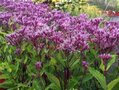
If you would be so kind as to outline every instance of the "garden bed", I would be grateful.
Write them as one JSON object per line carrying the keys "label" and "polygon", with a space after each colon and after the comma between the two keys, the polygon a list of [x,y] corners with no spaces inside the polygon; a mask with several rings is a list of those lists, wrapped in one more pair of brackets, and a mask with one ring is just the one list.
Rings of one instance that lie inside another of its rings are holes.
{"label": "garden bed", "polygon": [[75,90],[73,89],[80,90],[118,90],[119,78],[119,73],[118,64],[117,67],[113,68],[113,72],[110,70],[114,64],[119,63],[118,59],[119,55],[118,53],[119,39],[119,22],[113,22],[107,21],[102,18],[90,18],[85,14],[81,14],[77,16],[73,16],[72,14],[61,11],[62,10],[53,9],[46,3],[37,3],[29,1],[16,1],[18,2],[7,0],[0,3],[0,6],[4,7],[4,11],[0,13],[0,71],[4,77],[1,78],[0,88],[8,89],[13,90]]}

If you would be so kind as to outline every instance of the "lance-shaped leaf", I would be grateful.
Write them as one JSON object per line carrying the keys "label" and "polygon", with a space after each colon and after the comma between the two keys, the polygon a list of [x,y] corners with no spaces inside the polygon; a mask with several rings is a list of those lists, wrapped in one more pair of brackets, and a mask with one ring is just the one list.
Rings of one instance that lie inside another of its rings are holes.
{"label": "lance-shaped leaf", "polygon": [[95,77],[100,84],[103,89],[106,90],[107,90],[106,80],[104,75],[98,71],[93,68],[89,67],[89,71],[93,76],[94,77]]}
{"label": "lance-shaped leaf", "polygon": [[115,79],[108,84],[108,90],[113,90],[113,89],[119,82],[119,77],[116,79]]}

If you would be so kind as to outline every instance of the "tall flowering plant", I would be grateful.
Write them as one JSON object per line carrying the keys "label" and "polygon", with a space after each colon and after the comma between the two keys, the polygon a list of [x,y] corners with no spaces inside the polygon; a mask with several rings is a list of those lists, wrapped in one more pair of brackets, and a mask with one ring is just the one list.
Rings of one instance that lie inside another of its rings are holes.
{"label": "tall flowering plant", "polygon": [[[118,81],[118,73],[116,70],[116,77],[114,74],[111,79],[109,70],[113,63],[117,62],[115,57],[118,50],[119,34],[119,24],[114,22],[109,22],[104,20],[100,18],[89,19],[86,15],[82,14],[78,16],[72,16],[68,13],[65,13],[58,10],[51,9],[47,4],[43,3],[35,3],[31,1],[10,1],[4,0],[0,2],[0,6],[4,7],[4,11],[0,13],[1,37],[5,37],[6,42],[2,42],[1,46],[4,48],[1,48],[2,52],[1,53],[2,60],[5,64],[6,68],[1,67],[1,72],[3,72],[4,77],[6,81],[2,84],[0,86],[7,89],[16,89],[27,90],[31,89],[46,90],[52,89],[53,90],[67,90],[78,89],[76,90],[85,89],[103,89],[105,90],[114,88]],[[115,80],[117,81],[115,84]],[[116,79],[113,81],[111,80]],[[111,68],[114,69],[116,68]]]}

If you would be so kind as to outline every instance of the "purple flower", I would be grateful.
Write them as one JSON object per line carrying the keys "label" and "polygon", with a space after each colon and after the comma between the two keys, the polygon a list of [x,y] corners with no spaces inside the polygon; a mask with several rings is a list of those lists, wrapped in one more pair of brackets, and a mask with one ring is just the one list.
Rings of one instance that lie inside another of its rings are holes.
{"label": "purple flower", "polygon": [[42,62],[40,61],[38,62],[36,62],[35,66],[37,70],[40,70],[42,66]]}
{"label": "purple flower", "polygon": [[100,54],[99,57],[100,58],[104,60],[108,60],[112,57],[111,56],[110,54]]}
{"label": "purple flower", "polygon": [[106,65],[108,60],[111,59],[112,56],[109,54],[100,54],[99,57],[100,58],[103,60],[103,64]]}
{"label": "purple flower", "polygon": [[88,63],[86,61],[82,61],[82,65],[86,70],[88,67]]}
{"label": "purple flower", "polygon": [[17,48],[15,52],[16,55],[20,55],[21,53],[21,48]]}
{"label": "purple flower", "polygon": [[99,18],[89,19],[86,14],[82,14],[78,16],[72,16],[68,13],[63,12],[58,10],[52,10],[49,6],[45,4],[35,3],[31,1],[27,1],[17,0],[19,1],[2,0],[0,6],[4,6],[5,10],[1,13],[0,14],[0,23],[4,26],[8,26],[7,30],[15,29],[14,30],[14,32],[6,36],[7,41],[12,45],[21,47],[22,43],[23,42],[30,43],[34,47],[38,49],[42,47],[43,48],[44,48],[46,44],[46,40],[49,44],[50,41],[49,48],[51,44],[51,47],[57,47],[54,49],[58,50],[57,49],[71,52],[82,51],[80,52],[90,49],[90,43],[94,43],[92,44],[96,46],[94,47],[99,50],[102,53],[109,53],[113,51],[118,47],[119,43],[119,25],[118,23],[105,21],[101,18]]}

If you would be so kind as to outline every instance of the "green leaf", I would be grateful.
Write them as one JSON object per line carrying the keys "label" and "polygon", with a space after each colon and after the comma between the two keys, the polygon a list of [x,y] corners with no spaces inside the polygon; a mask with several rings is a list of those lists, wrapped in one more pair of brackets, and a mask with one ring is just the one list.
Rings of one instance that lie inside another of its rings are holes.
{"label": "green leaf", "polygon": [[79,60],[75,60],[75,61],[71,66],[72,71],[74,68],[77,68],[75,67],[79,64]]}
{"label": "green leaf", "polygon": [[47,73],[48,79],[57,86],[57,89],[55,90],[61,90],[60,83],[59,79],[55,76],[53,74]]}
{"label": "green leaf", "polygon": [[94,77],[90,74],[87,74],[84,78],[82,82],[83,83],[87,82],[88,81]]}
{"label": "green leaf", "polygon": [[51,56],[50,65],[56,65],[56,59],[52,57]]}
{"label": "green leaf", "polygon": [[[116,55],[112,55],[112,59],[108,61],[110,62],[107,63],[107,67],[106,70],[110,70],[108,69],[113,65],[111,64],[115,63],[116,59]],[[100,68],[103,72],[104,70],[104,65],[102,59],[101,62]]]}
{"label": "green leaf", "polygon": [[6,90],[18,90],[18,87],[16,86],[13,87]]}
{"label": "green leaf", "polygon": [[9,88],[7,89],[15,87],[14,83],[10,81],[5,81],[4,83],[0,83],[0,88]]}
{"label": "green leaf", "polygon": [[55,90],[57,89],[54,89],[58,87],[53,83],[50,84],[50,85],[45,88],[45,90],[51,90],[49,89]]}
{"label": "green leaf", "polygon": [[119,83],[119,76],[118,78],[112,81],[108,84],[108,90],[113,90],[113,89],[116,85],[117,84]]}
{"label": "green leaf", "polygon": [[37,90],[42,90],[41,86],[38,80],[33,80],[33,83],[32,90],[34,89]]}
{"label": "green leaf", "polygon": [[67,61],[63,58],[62,52],[58,52],[60,53],[56,53],[56,57],[55,57],[58,63],[59,63],[63,66],[65,66],[65,63],[63,62]]}
{"label": "green leaf", "polygon": [[0,79],[8,79],[9,77],[9,75],[3,74],[1,76],[0,74]]}
{"label": "green leaf", "polygon": [[79,83],[77,78],[74,77],[69,80],[69,84],[68,86],[71,90],[73,88]]}
{"label": "green leaf", "polygon": [[115,64],[116,59],[116,55],[112,55],[112,59],[110,60],[109,61],[107,65],[106,71],[107,70],[111,67],[114,62]]}
{"label": "green leaf", "polygon": [[19,83],[17,87],[29,87],[25,84]]}
{"label": "green leaf", "polygon": [[101,63],[99,68],[103,71],[104,71],[104,65],[102,60],[101,59]]}
{"label": "green leaf", "polygon": [[106,80],[104,75],[98,71],[93,68],[89,67],[89,71],[93,76],[94,77],[97,79],[101,86],[104,90],[107,90]]}
{"label": "green leaf", "polygon": [[16,62],[17,61],[15,65],[13,66],[14,70],[14,75],[16,75],[19,70],[20,64],[20,60],[16,58]]}
{"label": "green leaf", "polygon": [[0,35],[5,35],[3,36],[8,35],[4,32],[1,32],[0,30]]}
{"label": "green leaf", "polygon": [[25,56],[24,63],[26,64],[28,60],[28,56]]}

